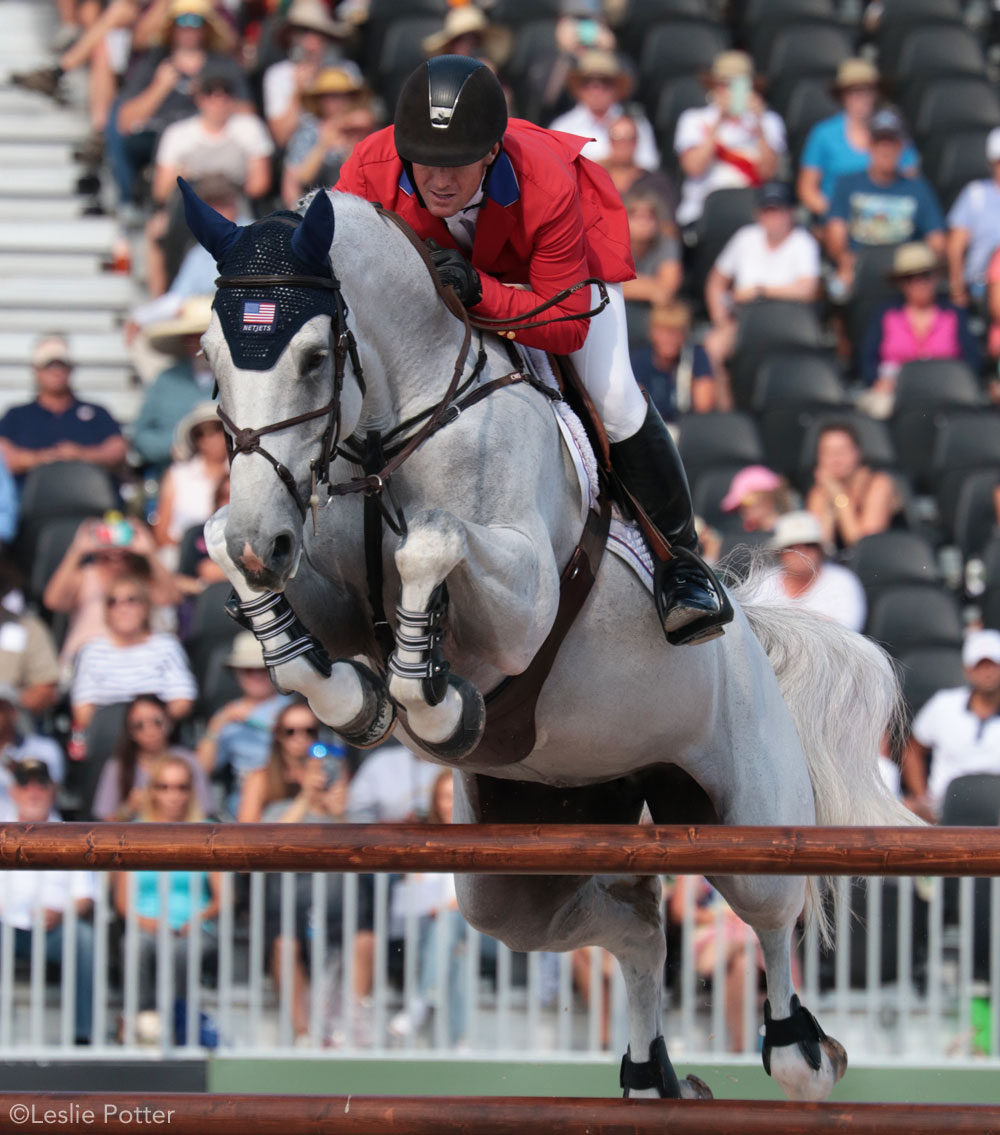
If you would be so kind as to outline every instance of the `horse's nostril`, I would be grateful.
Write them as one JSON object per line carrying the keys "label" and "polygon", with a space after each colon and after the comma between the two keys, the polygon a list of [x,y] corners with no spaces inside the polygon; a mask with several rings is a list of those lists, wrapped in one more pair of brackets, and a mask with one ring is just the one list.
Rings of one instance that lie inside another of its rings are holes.
{"label": "horse's nostril", "polygon": [[275,537],[272,548],[272,562],[277,565],[286,561],[291,557],[293,549],[292,538],[288,535],[283,533]]}

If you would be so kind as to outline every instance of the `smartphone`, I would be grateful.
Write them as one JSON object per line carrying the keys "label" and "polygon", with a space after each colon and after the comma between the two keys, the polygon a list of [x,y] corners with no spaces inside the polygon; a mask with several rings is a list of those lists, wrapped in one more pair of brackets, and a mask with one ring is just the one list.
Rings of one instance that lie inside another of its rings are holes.
{"label": "smartphone", "polygon": [[310,756],[322,761],[327,787],[331,786],[342,776],[343,763],[346,753],[343,747],[335,745],[329,745],[322,743],[316,743],[310,747]]}
{"label": "smartphone", "polygon": [[734,117],[740,117],[746,113],[749,108],[749,101],[752,88],[752,80],[747,76],[740,75],[733,78],[728,85],[729,96],[728,103],[728,113]]}
{"label": "smartphone", "polygon": [[584,47],[592,47],[596,45],[600,29],[597,21],[592,19],[581,19],[577,21],[577,33],[579,41]]}

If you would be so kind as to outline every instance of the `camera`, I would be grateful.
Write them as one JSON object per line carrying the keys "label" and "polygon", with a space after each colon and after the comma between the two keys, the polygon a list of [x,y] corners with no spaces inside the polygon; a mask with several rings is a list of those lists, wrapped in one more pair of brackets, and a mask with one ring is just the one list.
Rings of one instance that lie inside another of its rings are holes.
{"label": "camera", "polygon": [[341,745],[318,742],[312,745],[309,751],[311,757],[322,761],[327,787],[331,786],[339,779],[346,754],[345,748]]}

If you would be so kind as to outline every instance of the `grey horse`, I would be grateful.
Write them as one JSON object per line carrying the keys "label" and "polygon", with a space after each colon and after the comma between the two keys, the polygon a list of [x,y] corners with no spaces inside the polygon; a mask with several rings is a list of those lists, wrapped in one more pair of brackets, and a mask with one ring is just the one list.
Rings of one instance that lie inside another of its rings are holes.
{"label": "grey horse", "polygon": [[[721,639],[695,648],[667,646],[650,597],[634,572],[607,554],[583,609],[567,635],[537,703],[535,747],[520,763],[481,767],[475,760],[484,722],[483,696],[526,668],[555,622],[562,570],[578,542],[585,503],[547,397],[528,383],[511,383],[447,419],[393,471],[390,485],[360,467],[367,438],[412,437],[441,401],[467,333],[437,293],[422,256],[384,214],[359,198],[320,192],[302,213],[277,214],[242,229],[222,219],[185,188],[189,222],[223,272],[212,322],[202,341],[219,386],[221,414],[234,443],[230,502],[206,526],[209,551],[231,579],[244,613],[267,646],[276,683],[305,695],[320,718],[359,744],[375,743],[395,725],[408,745],[455,770],[457,822],[638,822],[645,804],[656,822],[794,825],[907,823],[912,818],[881,786],[875,754],[899,704],[896,679],[885,655],[868,640],[795,608],[760,605],[735,588],[736,617]],[[607,948],[620,963],[628,994],[629,1047],[621,1076],[627,1095],[703,1095],[700,1080],[675,1076],[661,1036],[661,984],[665,951],[659,880],[647,877],[461,877],[459,903],[469,922],[517,950],[570,950],[590,944]],[[824,924],[817,880],[783,877],[731,877],[712,880],[734,911],[753,927],[763,949],[767,987],[764,1065],[791,1099],[825,1099],[846,1066],[846,1055],[797,1000],[790,963],[792,932],[802,912]],[[330,488],[363,484],[402,523],[381,525],[376,551],[382,593],[369,594],[363,494]],[[501,338],[487,335],[460,372],[468,390],[510,372],[511,358]],[[372,615],[382,605],[396,641],[387,682],[381,675]]]}

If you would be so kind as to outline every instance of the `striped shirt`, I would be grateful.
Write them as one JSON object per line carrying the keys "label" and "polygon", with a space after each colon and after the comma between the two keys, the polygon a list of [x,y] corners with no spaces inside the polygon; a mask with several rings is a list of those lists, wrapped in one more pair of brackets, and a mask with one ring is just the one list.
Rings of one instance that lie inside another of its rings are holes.
{"label": "striped shirt", "polygon": [[80,651],[71,691],[71,701],[74,705],[83,704],[105,705],[129,701],[141,693],[154,693],[166,702],[181,699],[193,700],[197,694],[197,687],[182,646],[174,635],[155,632],[142,642],[127,646],[116,646],[106,637],[102,636],[87,643]]}

